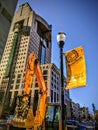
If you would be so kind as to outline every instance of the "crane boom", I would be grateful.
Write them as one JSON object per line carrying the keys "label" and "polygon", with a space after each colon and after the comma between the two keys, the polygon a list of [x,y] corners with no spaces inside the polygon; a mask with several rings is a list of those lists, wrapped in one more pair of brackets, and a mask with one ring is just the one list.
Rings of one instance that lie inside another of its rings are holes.
{"label": "crane boom", "polygon": [[[40,64],[40,63],[36,57],[35,52],[33,52],[29,55],[26,66],[26,70],[25,75],[23,81],[24,85],[24,89],[23,94],[18,96],[17,99],[17,104],[16,106],[14,118],[12,120],[12,122],[11,120],[13,126],[21,128],[26,128],[26,130],[27,130],[32,127],[33,127],[33,130],[37,130],[43,123],[45,117],[46,105],[47,92],[45,91],[47,91],[46,86],[41,69]],[[32,84],[34,75],[36,75],[37,83],[38,81],[38,86],[40,91],[40,95],[39,104],[36,111],[36,115],[34,117],[33,112],[32,107],[31,109],[29,105],[30,95],[30,91]]]}

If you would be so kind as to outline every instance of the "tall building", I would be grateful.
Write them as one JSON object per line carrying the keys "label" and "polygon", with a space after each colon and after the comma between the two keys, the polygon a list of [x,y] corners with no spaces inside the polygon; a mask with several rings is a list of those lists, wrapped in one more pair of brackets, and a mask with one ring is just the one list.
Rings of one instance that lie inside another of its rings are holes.
{"label": "tall building", "polygon": [[[54,103],[54,104],[62,102],[61,101],[61,95],[60,80],[60,69],[58,69],[58,68],[55,64],[51,63],[49,64],[47,64],[41,65],[42,70],[44,78],[46,83],[47,89],[47,102],[50,103]],[[70,106],[70,99],[69,90],[65,90],[64,93],[64,103],[66,106],[66,118],[70,118],[71,117]],[[34,97],[34,93],[32,96],[32,100]],[[66,85],[66,83],[64,80],[64,85]],[[33,89],[34,91],[34,86]],[[36,89],[35,91],[37,91]],[[32,92],[34,92],[33,90]],[[65,77],[64,78],[65,80]]]}
{"label": "tall building", "polygon": [[14,13],[17,3],[18,0],[0,0],[0,61],[1,59],[5,45],[7,38],[11,23]]}
{"label": "tall building", "polygon": [[60,103],[61,102],[60,93],[61,93],[60,90],[60,71],[56,66],[56,65],[52,63],[50,64],[45,64],[41,66],[44,78],[46,83],[47,89],[47,102],[50,103]]}
{"label": "tall building", "polygon": [[[37,58],[39,58],[42,65],[43,64],[50,63],[51,61],[51,45],[52,47],[51,40],[51,25],[48,24],[43,18],[38,15],[33,11],[28,3],[23,3],[16,12],[13,18],[7,40],[2,58],[0,66],[0,99],[1,105],[0,109],[2,112],[2,108],[5,107],[6,103],[5,101],[7,100],[7,104],[8,102],[11,107],[15,101],[15,99],[16,95],[20,93],[22,89],[23,78],[24,76],[26,63],[28,55],[33,51],[36,53]],[[8,93],[9,91],[9,95],[7,95]]]}

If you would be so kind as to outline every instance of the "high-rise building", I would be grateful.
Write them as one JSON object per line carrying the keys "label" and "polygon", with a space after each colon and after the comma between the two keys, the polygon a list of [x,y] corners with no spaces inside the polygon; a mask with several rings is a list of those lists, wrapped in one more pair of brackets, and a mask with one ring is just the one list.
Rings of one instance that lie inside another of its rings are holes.
{"label": "high-rise building", "polygon": [[[51,61],[51,45],[52,47],[51,40],[51,25],[48,24],[43,18],[38,15],[33,11],[28,3],[23,3],[16,12],[13,18],[7,40],[2,58],[0,66],[0,95],[1,109],[0,109],[2,112],[2,108],[6,105],[5,102],[7,97],[7,104],[8,102],[10,106],[14,103],[15,99],[15,96],[21,92],[22,88],[23,78],[24,76],[26,63],[28,55],[33,51],[36,53],[37,58],[39,58],[42,65],[43,64],[50,63]],[[7,95],[8,93],[9,91],[9,95]]]}
{"label": "high-rise building", "polygon": [[1,59],[5,45],[7,38],[11,23],[14,13],[17,3],[18,0],[0,0],[0,61]]}

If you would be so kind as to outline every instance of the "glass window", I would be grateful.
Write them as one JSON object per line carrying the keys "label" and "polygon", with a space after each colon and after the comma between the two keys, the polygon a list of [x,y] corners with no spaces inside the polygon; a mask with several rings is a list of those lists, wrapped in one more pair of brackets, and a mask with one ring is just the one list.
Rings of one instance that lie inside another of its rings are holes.
{"label": "glass window", "polygon": [[14,88],[19,89],[19,85],[15,85],[17,86]]}
{"label": "glass window", "polygon": [[18,78],[22,77],[21,76],[21,74],[18,74]]}
{"label": "glass window", "polygon": [[14,96],[17,97],[18,91],[15,91]]}
{"label": "glass window", "polygon": [[20,79],[17,79],[17,83],[20,83]]}
{"label": "glass window", "polygon": [[47,80],[47,76],[44,76],[44,80]]}
{"label": "glass window", "polygon": [[12,86],[11,84],[10,89],[13,89],[13,85]]}
{"label": "glass window", "polygon": [[53,102],[53,90],[51,90],[51,102]]}
{"label": "glass window", "polygon": [[13,84],[14,82],[14,80],[10,80],[12,81],[9,83]]}
{"label": "glass window", "polygon": [[56,92],[54,92],[54,102],[56,102]]}
{"label": "glass window", "polygon": [[45,69],[43,72],[44,75],[48,73],[47,69],[46,71]]}
{"label": "glass window", "polygon": [[40,60],[41,64],[45,64],[45,53],[46,49],[42,44],[41,51],[41,59]]}

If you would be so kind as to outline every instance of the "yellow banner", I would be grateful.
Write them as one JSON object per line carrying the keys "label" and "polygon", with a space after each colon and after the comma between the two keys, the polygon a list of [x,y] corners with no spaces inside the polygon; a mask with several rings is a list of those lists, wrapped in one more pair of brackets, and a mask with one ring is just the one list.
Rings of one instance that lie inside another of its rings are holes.
{"label": "yellow banner", "polygon": [[65,52],[66,66],[66,89],[78,88],[79,87],[86,86],[86,68],[84,54],[82,46],[79,47],[74,49],[67,52]]}

